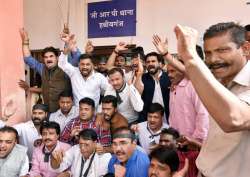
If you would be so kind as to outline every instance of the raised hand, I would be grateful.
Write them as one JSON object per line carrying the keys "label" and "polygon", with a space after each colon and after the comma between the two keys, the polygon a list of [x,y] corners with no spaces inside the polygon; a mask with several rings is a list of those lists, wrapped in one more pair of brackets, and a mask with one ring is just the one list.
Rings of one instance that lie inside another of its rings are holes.
{"label": "raised hand", "polygon": [[115,173],[115,177],[125,177],[126,172],[126,168],[118,164],[116,164],[114,165]]}
{"label": "raised hand", "polygon": [[77,136],[81,130],[79,126],[75,126],[72,130],[70,136],[73,137]]}
{"label": "raised hand", "polygon": [[62,163],[64,155],[64,152],[61,150],[55,150],[52,152],[51,159],[51,164],[52,168],[56,169],[59,168],[61,163]]}
{"label": "raised hand", "polygon": [[23,28],[22,27],[19,31],[22,42],[29,42],[29,39],[27,31]]}
{"label": "raised hand", "polygon": [[68,34],[70,34],[69,28],[67,23],[64,24],[63,33]]}
{"label": "raised hand", "polygon": [[74,50],[76,47],[76,42],[77,44],[76,39],[76,38],[74,34],[71,34],[69,37],[68,46],[70,50]]}
{"label": "raised hand", "polygon": [[119,53],[117,52],[128,50],[127,45],[125,42],[120,42],[116,45],[115,50],[117,53]]}
{"label": "raised hand", "polygon": [[66,33],[61,33],[60,35],[60,39],[67,44],[68,43],[70,39],[70,35]]}
{"label": "raised hand", "polygon": [[77,46],[76,45],[76,39],[74,34],[68,34],[62,33],[61,36],[62,41],[66,42],[64,43],[67,44],[65,48],[64,49],[64,54],[66,54],[70,52],[71,51],[72,51],[76,50]]}
{"label": "raised hand", "polygon": [[85,46],[85,53],[90,54],[94,51],[94,47],[92,43],[92,41],[88,40]]}
{"label": "raised hand", "polygon": [[137,73],[137,77],[139,75],[143,75],[144,71],[144,69],[141,59],[138,59],[138,69],[136,75]]}
{"label": "raised hand", "polygon": [[180,170],[178,172],[174,173],[172,177],[185,177],[186,174],[188,170],[189,166],[189,161],[186,157],[184,167]]}
{"label": "raised hand", "polygon": [[153,41],[152,41],[157,50],[160,54],[166,54],[168,51],[168,43],[167,38],[165,41],[161,41],[163,40],[157,35],[153,35]]}
{"label": "raised hand", "polygon": [[177,40],[177,44],[178,54],[182,59],[184,62],[194,58],[198,56],[196,51],[196,47],[198,36],[198,31],[189,27],[185,27],[180,25],[177,25],[174,30],[176,35]]}

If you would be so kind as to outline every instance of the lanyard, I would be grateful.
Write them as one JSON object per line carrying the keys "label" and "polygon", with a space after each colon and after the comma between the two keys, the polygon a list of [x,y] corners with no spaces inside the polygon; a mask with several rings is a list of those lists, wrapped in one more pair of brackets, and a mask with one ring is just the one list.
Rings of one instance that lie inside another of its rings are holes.
{"label": "lanyard", "polygon": [[44,162],[49,162],[49,158],[52,153],[56,147],[57,146],[56,144],[50,152],[46,152],[45,148],[45,144],[42,150],[42,151],[44,155]]}
{"label": "lanyard", "polygon": [[[94,153],[91,158],[88,166],[86,170],[83,175],[83,177],[87,177],[89,171],[93,161],[94,160],[95,152]],[[79,177],[82,177],[82,171],[84,166],[84,162],[85,163],[83,158],[81,158],[81,166],[80,173]]]}

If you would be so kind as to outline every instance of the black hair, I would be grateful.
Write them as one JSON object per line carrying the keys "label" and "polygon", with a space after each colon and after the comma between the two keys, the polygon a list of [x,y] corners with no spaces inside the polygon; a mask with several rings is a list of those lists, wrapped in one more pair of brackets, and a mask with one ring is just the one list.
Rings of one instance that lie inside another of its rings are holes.
{"label": "black hair", "polygon": [[59,95],[59,98],[64,97],[71,97],[72,101],[73,100],[73,96],[72,92],[68,90],[66,90],[62,91]]}
{"label": "black hair", "polygon": [[126,58],[125,54],[119,53],[116,58],[119,57],[123,57],[125,61],[126,59]]}
{"label": "black hair", "polygon": [[54,54],[57,58],[59,55],[59,50],[51,46],[44,48],[41,53],[43,54],[41,54],[43,58],[44,56],[47,52],[51,52],[54,53]]}
{"label": "black hair", "polygon": [[36,109],[41,110],[45,112],[48,112],[49,108],[48,110],[48,105],[44,104],[35,104],[34,106],[33,104],[32,111],[34,110],[38,110]]}
{"label": "black hair", "polygon": [[93,129],[88,128],[86,129],[84,129],[79,132],[79,138],[86,140],[98,141],[97,140],[98,137],[97,134]]}
{"label": "black hair", "polygon": [[16,129],[10,126],[5,126],[1,128],[0,127],[0,132],[4,133],[2,132],[14,133],[15,134],[15,138],[18,142],[18,133]]}
{"label": "black hair", "polygon": [[[199,57],[203,60],[204,60],[204,56],[203,51],[201,46],[197,45],[196,46],[196,51]],[[181,59],[181,61],[182,61],[182,60]]]}
{"label": "black hair", "polygon": [[108,76],[109,76],[117,72],[119,72],[122,76],[123,77],[124,77],[124,73],[122,69],[118,67],[115,67],[111,69],[108,71]]}
{"label": "black hair", "polygon": [[79,106],[81,104],[85,104],[89,105],[93,108],[95,108],[95,104],[94,100],[88,97],[84,97],[86,98],[82,98],[79,102]]}
{"label": "black hair", "polygon": [[205,41],[207,39],[228,33],[230,34],[232,42],[233,42],[239,47],[245,42],[246,38],[245,33],[246,35],[246,31],[244,27],[240,25],[233,22],[227,22],[225,23],[220,23],[213,25],[208,28],[204,34],[203,39]]}
{"label": "black hair", "polygon": [[172,173],[178,170],[179,166],[179,158],[177,152],[172,148],[167,147],[159,146],[152,151],[149,156],[150,158],[150,160],[155,159],[159,162],[163,164],[167,164],[169,166]]}
{"label": "black hair", "polygon": [[139,46],[133,49],[132,50],[132,57],[131,55],[132,59],[134,58],[137,58],[138,56],[138,54],[143,61],[145,57],[145,56],[143,47]]}
{"label": "black hair", "polygon": [[60,135],[60,130],[61,132],[60,127],[60,126],[57,122],[51,121],[44,121],[41,125],[39,132],[40,130],[40,134],[42,134],[42,131],[45,129],[55,129],[56,130],[56,134],[59,135]]}
{"label": "black hair", "polygon": [[177,132],[179,131],[171,127],[168,128],[165,128],[161,130],[161,136],[163,134],[167,134],[172,135],[175,140],[177,140],[180,136],[179,132]]}
{"label": "black hair", "polygon": [[112,103],[113,107],[116,108],[117,108],[117,98],[115,96],[111,95],[107,95],[103,97],[101,101],[103,103]]}
{"label": "black hair", "polygon": [[162,58],[158,53],[154,52],[152,52],[148,53],[145,57],[145,61],[147,61],[148,58],[152,56],[155,56],[156,57],[158,62],[161,63],[162,63]]}
{"label": "black hair", "polygon": [[164,109],[163,106],[158,103],[152,103],[149,108],[148,111],[148,113],[153,113],[160,112],[160,113],[163,117],[164,113]]}
{"label": "black hair", "polygon": [[249,24],[245,26],[244,27],[247,32],[250,32],[250,24]]}
{"label": "black hair", "polygon": [[87,59],[90,59],[92,63],[93,59],[92,55],[86,54],[81,54],[79,57],[79,61]]}

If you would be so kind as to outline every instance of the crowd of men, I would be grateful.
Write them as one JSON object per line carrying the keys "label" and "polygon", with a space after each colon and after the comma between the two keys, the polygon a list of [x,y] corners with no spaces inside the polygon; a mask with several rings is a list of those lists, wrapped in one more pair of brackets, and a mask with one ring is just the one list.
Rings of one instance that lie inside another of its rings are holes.
{"label": "crowd of men", "polygon": [[[0,177],[99,177],[103,176],[128,177],[245,177],[249,175],[248,165],[250,161],[250,61],[250,24],[244,27],[233,22],[226,22],[210,26],[203,35],[205,59],[203,61],[203,52],[197,45],[198,33],[194,28],[178,25],[173,29],[176,35],[178,53],[174,55],[168,49],[168,42],[162,39],[157,35],[153,35],[153,43],[156,48],[157,52],[151,52],[145,55],[142,47],[137,47],[132,50],[131,66],[126,66],[126,59],[127,43],[119,42],[107,60],[100,60],[95,68],[94,63],[94,46],[88,41],[83,55],[76,45],[75,35],[71,34],[66,30],[61,34],[61,38],[65,45],[61,53],[53,47],[47,47],[42,51],[43,63],[31,56],[28,33],[24,29],[20,30],[24,60],[26,64],[40,74],[42,79],[42,88],[35,91],[42,92],[44,104],[35,104],[32,109],[32,115],[29,121],[11,126],[7,126],[8,116],[4,116],[0,122]],[[34,91],[30,88],[25,91]]]}

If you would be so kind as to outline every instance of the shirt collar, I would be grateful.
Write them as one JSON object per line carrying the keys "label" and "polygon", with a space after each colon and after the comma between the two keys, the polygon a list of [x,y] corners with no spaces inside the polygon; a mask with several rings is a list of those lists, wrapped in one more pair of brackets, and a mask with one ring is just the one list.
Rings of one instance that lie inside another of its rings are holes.
{"label": "shirt collar", "polygon": [[60,108],[58,111],[59,116],[62,116],[68,117],[73,114],[74,110],[73,111],[74,107],[73,105],[70,111],[67,115],[68,116],[65,116],[62,112]]}
{"label": "shirt collar", "polygon": [[134,164],[134,160],[135,162],[137,157],[138,151],[135,147],[135,149],[133,153],[129,159],[128,160],[126,164],[126,166],[127,168],[130,164]]}
{"label": "shirt collar", "polygon": [[[96,115],[94,115],[91,120],[87,121],[89,122],[85,122],[82,124],[89,124],[95,122],[96,118]],[[78,120],[76,121],[80,121],[78,122],[82,123],[80,117],[81,116],[78,116]]]}
{"label": "shirt collar", "polygon": [[35,126],[32,120],[28,121],[27,123],[31,128],[35,128]]}
{"label": "shirt collar", "polygon": [[147,121],[147,128],[148,128],[150,132],[149,131],[150,135],[152,132],[152,135],[158,135],[160,132],[161,134],[161,130],[165,127],[164,126],[163,122],[162,125],[160,129],[156,132],[153,132],[149,126]]}
{"label": "shirt collar", "polygon": [[178,85],[180,87],[184,87],[188,84],[189,80],[185,78],[183,78]]}
{"label": "shirt collar", "polygon": [[[161,77],[163,73],[161,69],[158,76],[159,81],[160,80],[160,76]],[[155,77],[153,77],[150,73],[149,75],[156,81]]]}
{"label": "shirt collar", "polygon": [[96,73],[94,70],[93,70],[87,79],[88,80],[94,77]]}
{"label": "shirt collar", "polygon": [[[126,163],[125,167],[126,166],[127,167],[131,165],[132,164],[134,164],[134,162],[136,159],[138,152],[137,147],[135,147],[135,149],[131,156]],[[117,160],[116,163],[117,161],[120,165],[121,163],[116,156],[116,159]]]}
{"label": "shirt collar", "polygon": [[238,74],[235,76],[232,82],[236,83],[240,85],[249,87],[250,85],[250,61],[248,61]]}
{"label": "shirt collar", "polygon": [[[96,152],[93,152],[88,158],[88,159],[85,159],[83,155],[82,154],[82,158],[84,161],[85,162],[88,160],[90,160],[95,153],[96,156]],[[80,146],[79,147],[80,149]]]}

